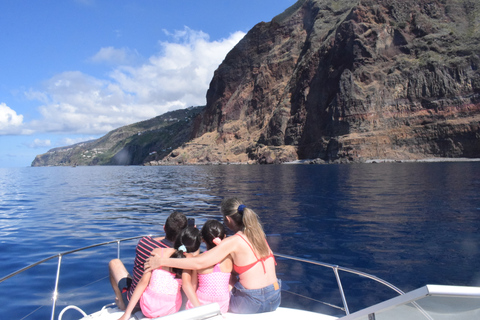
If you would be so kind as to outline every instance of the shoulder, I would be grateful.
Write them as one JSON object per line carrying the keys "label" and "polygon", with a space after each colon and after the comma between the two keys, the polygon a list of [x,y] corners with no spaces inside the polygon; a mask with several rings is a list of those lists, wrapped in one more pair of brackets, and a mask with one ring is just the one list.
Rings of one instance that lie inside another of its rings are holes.
{"label": "shoulder", "polygon": [[241,233],[235,233],[237,234],[228,237],[222,241],[222,245],[225,242],[230,244],[228,245],[235,245],[241,247],[250,247],[252,246],[250,241],[248,237],[245,234]]}
{"label": "shoulder", "polygon": [[245,251],[247,246],[248,246],[246,242],[238,235],[234,235],[226,238],[217,246],[207,251],[207,252],[211,251],[216,252],[221,252],[222,261],[230,256],[234,261],[237,254]]}
{"label": "shoulder", "polygon": [[138,242],[139,244],[145,242],[151,241],[153,239],[149,236],[145,236],[141,238],[140,239]]}
{"label": "shoulder", "polygon": [[218,247],[225,249],[230,249],[227,251],[235,251],[243,241],[240,236],[236,235],[232,235],[234,236],[230,236],[222,240],[220,244],[213,248],[209,250],[209,251],[213,249],[220,248]]}
{"label": "shoulder", "polygon": [[166,248],[171,247],[168,242],[164,241],[167,240],[163,237],[158,238],[154,238],[150,236],[145,236],[140,239],[137,246],[143,247],[154,248]]}
{"label": "shoulder", "polygon": [[229,236],[221,241],[221,244],[226,243],[232,243],[242,241],[242,236],[238,233],[231,236]]}
{"label": "shoulder", "polygon": [[158,242],[162,242],[165,238],[166,237],[157,237],[153,238],[153,239]]}
{"label": "shoulder", "polygon": [[146,236],[147,237],[142,237],[138,242],[135,250],[146,253],[157,247],[158,247],[155,243],[152,237]]}
{"label": "shoulder", "polygon": [[[164,237],[165,238],[157,238],[156,240],[158,241],[159,245],[164,247],[167,248],[172,248],[174,247],[174,243],[173,242],[169,240]],[[161,239],[160,241],[157,239]]]}
{"label": "shoulder", "polygon": [[222,241],[222,245],[225,242],[229,243],[229,245],[234,245],[238,248],[245,248],[251,247],[251,244],[247,236],[241,233],[235,233],[237,234],[231,236],[227,238]]}
{"label": "shoulder", "polygon": [[144,236],[139,240],[138,245],[148,245],[150,246],[158,244],[158,242],[153,237],[149,236]]}

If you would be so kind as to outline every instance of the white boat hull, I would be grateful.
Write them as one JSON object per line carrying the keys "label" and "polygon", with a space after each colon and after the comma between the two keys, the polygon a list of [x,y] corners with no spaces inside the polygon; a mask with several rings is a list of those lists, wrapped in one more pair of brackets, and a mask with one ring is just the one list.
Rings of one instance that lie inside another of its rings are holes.
{"label": "white boat hull", "polygon": [[[203,319],[209,319],[214,320],[218,319],[227,320],[253,320],[276,319],[321,320],[334,320],[339,318],[302,310],[280,307],[275,311],[266,313],[250,314],[235,314],[231,313],[221,314],[218,305],[219,304],[212,304],[179,312],[168,316],[161,317],[162,320],[180,320]],[[116,308],[106,308],[80,319],[83,320],[116,320],[122,316],[124,312]],[[144,317],[140,311],[131,316],[131,319],[142,320],[151,320],[148,318]]]}

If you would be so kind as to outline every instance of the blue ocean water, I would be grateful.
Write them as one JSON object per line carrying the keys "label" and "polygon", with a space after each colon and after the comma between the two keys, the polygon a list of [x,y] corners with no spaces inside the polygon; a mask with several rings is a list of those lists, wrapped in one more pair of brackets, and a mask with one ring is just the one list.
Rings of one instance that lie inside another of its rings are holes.
{"label": "blue ocean water", "polygon": [[[356,269],[373,274],[390,282],[405,291],[429,284],[480,285],[480,162],[446,163],[383,163],[379,164],[246,166],[241,165],[158,167],[60,167],[0,169],[0,278],[28,265],[58,253],[106,241],[149,234],[162,234],[165,218],[175,209],[195,218],[199,228],[209,218],[221,219],[219,204],[224,197],[238,196],[259,214],[273,251]],[[116,245],[111,245],[63,257],[56,314],[68,304],[76,304],[89,313],[114,300],[108,279],[107,262],[117,255]],[[54,259],[0,283],[2,298],[0,309],[2,317],[13,319],[35,319],[50,317],[51,299],[58,260]],[[321,304],[304,301],[289,292],[312,296],[317,300],[340,304],[332,272],[277,259],[279,277],[284,280],[283,305],[323,311],[325,307]],[[368,304],[379,302],[393,294],[345,276],[344,281],[351,312]],[[131,270],[136,240],[122,244],[121,258]],[[65,315],[63,319],[76,318],[81,314],[73,312],[73,316]],[[370,295],[359,294],[358,290],[370,290]]]}

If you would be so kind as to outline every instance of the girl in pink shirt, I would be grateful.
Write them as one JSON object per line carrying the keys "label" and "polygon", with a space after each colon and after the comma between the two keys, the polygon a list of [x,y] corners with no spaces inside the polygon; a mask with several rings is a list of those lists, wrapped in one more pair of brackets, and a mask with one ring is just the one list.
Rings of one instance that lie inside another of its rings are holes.
{"label": "girl in pink shirt", "polygon": [[[144,315],[149,318],[155,318],[178,312],[182,304],[182,299],[180,290],[182,283],[182,269],[162,267],[149,272],[145,272],[139,281],[130,299],[124,314],[119,320],[128,320],[136,304],[140,299],[140,307]],[[198,250],[201,242],[200,231],[194,227],[188,227],[180,233],[175,242],[174,248],[159,248],[154,250],[155,253],[163,257],[180,258],[185,258],[184,253],[189,252],[194,252]]]}
{"label": "girl in pink shirt", "polygon": [[[228,256],[218,263],[208,268],[197,270],[197,278],[193,280],[193,286],[196,287],[196,296],[190,297],[186,307],[187,309],[215,302],[219,304],[222,312],[227,312],[229,307],[230,293],[230,289],[229,285],[233,262],[229,254]],[[209,250],[217,245],[226,237],[226,232],[224,227],[218,220],[208,220],[201,230],[202,239],[206,244],[207,250]]]}

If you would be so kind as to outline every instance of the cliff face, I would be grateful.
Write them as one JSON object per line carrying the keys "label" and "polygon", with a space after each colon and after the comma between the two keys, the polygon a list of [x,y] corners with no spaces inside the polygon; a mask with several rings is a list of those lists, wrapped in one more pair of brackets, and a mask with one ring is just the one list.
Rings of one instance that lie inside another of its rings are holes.
{"label": "cliff face", "polygon": [[182,162],[192,163],[215,162],[246,162],[273,163],[301,159],[319,158],[326,161],[362,161],[375,158],[416,159],[435,157],[480,157],[480,3],[476,0],[354,0],[301,0],[268,23],[261,23],[254,27],[228,55],[215,73],[207,94],[207,106],[192,126],[194,139],[168,156],[162,163],[177,163],[179,154],[184,154]]}
{"label": "cliff face", "polygon": [[[180,110],[147,121],[117,129],[97,140],[63,148],[57,148],[37,157],[31,165],[176,164],[229,162],[278,163],[300,159],[315,159],[319,162],[359,162],[371,159],[387,159],[406,160],[436,157],[480,158],[480,2],[476,0],[300,0],[270,22],[257,24],[226,57],[215,73],[207,93],[207,105],[204,109]],[[188,121],[169,121],[184,118]]]}

